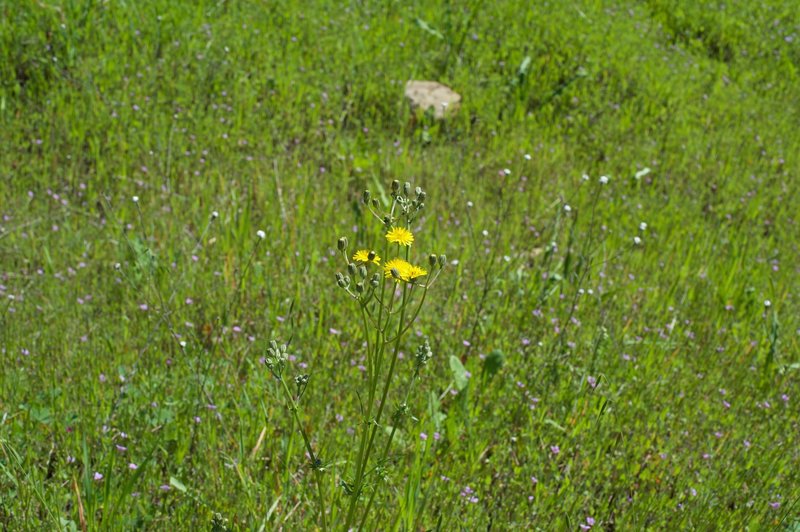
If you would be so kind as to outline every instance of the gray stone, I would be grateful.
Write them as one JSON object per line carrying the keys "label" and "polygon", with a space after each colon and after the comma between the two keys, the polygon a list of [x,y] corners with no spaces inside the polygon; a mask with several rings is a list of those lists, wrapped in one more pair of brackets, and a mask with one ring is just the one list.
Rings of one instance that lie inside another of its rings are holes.
{"label": "gray stone", "polygon": [[405,96],[408,100],[412,110],[419,109],[427,110],[433,108],[434,117],[439,120],[453,114],[459,109],[461,101],[461,96],[450,88],[438,82],[432,81],[411,80],[406,83],[405,90]]}

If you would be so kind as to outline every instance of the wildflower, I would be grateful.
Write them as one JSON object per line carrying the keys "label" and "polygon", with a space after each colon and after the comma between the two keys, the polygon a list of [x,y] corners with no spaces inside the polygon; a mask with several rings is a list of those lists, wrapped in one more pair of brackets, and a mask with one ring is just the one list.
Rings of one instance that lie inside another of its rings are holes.
{"label": "wildflower", "polygon": [[391,243],[396,243],[400,245],[406,246],[410,246],[414,241],[414,237],[412,233],[408,229],[401,227],[393,227],[387,232],[386,236],[387,240]]}
{"label": "wildflower", "polygon": [[409,281],[411,270],[414,266],[402,259],[396,258],[388,261],[384,266],[384,270],[385,278],[389,279],[394,277],[396,280]]}
{"label": "wildflower", "polygon": [[[379,264],[381,259],[378,255],[373,252],[365,250],[358,250],[353,256],[353,260],[357,262],[366,263],[371,262],[375,264]],[[369,257],[372,256],[372,258]]]}
{"label": "wildflower", "polygon": [[104,475],[98,472],[95,472],[93,476],[93,477],[95,481],[99,481],[103,479],[104,477]]}
{"label": "wildflower", "polygon": [[410,265],[408,272],[409,281],[419,277],[428,275],[425,269],[415,265]]}
{"label": "wildflower", "polygon": [[266,235],[264,231],[262,230],[258,230],[256,234],[258,238],[262,240],[265,239]]}

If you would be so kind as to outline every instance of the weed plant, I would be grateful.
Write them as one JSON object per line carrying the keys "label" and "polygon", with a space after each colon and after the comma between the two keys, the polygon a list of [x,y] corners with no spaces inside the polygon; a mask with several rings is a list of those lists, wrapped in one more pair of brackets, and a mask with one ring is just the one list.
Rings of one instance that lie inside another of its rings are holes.
{"label": "weed plant", "polygon": [[[270,530],[275,529],[498,530],[796,530],[800,521],[800,331],[798,226],[800,14],[791,0],[501,2],[401,2],[107,1],[0,1],[0,527],[16,530]],[[463,95],[461,108],[444,122],[410,110],[402,91],[407,79],[437,79]],[[425,201],[405,181],[425,185]],[[408,219],[414,200],[426,206]]]}

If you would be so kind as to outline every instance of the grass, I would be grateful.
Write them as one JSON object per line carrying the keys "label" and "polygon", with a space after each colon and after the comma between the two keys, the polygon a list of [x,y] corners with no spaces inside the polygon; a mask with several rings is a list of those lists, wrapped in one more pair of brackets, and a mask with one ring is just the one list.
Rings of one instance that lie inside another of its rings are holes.
{"label": "grass", "polygon": [[[560,2],[310,2],[103,2],[67,1],[0,3],[0,524],[13,529],[306,529],[320,526],[304,441],[263,361],[270,339],[292,340],[290,374],[310,373],[301,422],[330,467],[323,478],[330,525],[347,508],[342,465],[357,452],[364,356],[358,311],[336,286],[336,241],[345,235],[355,247],[375,247],[380,238],[360,200],[364,188],[385,202],[392,179],[424,186],[429,198],[415,245],[421,253],[446,253],[449,261],[405,345],[404,379],[413,373],[411,352],[427,338],[434,354],[408,405],[414,420],[398,432],[366,529],[744,529],[797,529],[800,521],[798,215],[800,14],[789,0]],[[401,95],[407,79],[438,79],[464,95],[461,111],[444,123],[410,113]]]}

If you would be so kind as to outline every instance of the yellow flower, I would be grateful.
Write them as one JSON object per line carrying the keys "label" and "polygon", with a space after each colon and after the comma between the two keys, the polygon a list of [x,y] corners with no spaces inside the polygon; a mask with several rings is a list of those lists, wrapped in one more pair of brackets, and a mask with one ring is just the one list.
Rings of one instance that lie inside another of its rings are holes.
{"label": "yellow flower", "polygon": [[393,227],[387,232],[386,236],[387,240],[391,243],[396,243],[400,245],[406,246],[410,246],[414,241],[414,237],[412,233],[407,229],[402,227]]}
{"label": "yellow flower", "polygon": [[409,281],[411,277],[410,278],[411,269],[414,267],[404,259],[394,258],[385,263],[384,267],[385,279],[393,278],[392,269],[397,272],[399,279],[395,279],[398,281],[402,280],[405,281]]}
{"label": "yellow flower", "polygon": [[375,264],[379,264],[381,259],[376,253],[371,261],[369,257],[371,253],[375,253],[367,250],[358,250],[353,256],[353,260],[357,262],[364,263],[372,262]]}
{"label": "yellow flower", "polygon": [[427,275],[427,271],[419,266],[413,265],[402,259],[396,258],[388,261],[384,266],[385,279],[394,278],[392,274],[392,270],[396,271],[399,277],[394,279],[398,282],[400,281],[409,282],[419,277]]}
{"label": "yellow flower", "polygon": [[425,269],[415,265],[411,265],[408,271],[408,275],[410,280],[423,276],[427,275],[427,271]]}

